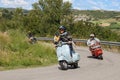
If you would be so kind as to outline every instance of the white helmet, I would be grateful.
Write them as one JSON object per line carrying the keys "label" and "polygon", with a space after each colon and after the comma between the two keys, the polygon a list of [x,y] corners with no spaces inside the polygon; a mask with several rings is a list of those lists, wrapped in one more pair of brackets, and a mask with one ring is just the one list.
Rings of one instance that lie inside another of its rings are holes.
{"label": "white helmet", "polygon": [[94,34],[90,34],[90,37],[95,37],[95,35]]}

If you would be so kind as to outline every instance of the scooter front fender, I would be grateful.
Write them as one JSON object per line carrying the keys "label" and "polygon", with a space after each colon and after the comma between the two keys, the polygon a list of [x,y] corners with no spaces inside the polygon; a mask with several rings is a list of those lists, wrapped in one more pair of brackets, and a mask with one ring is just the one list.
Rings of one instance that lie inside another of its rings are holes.
{"label": "scooter front fender", "polygon": [[80,55],[78,53],[74,53],[73,56],[73,62],[79,61],[80,59]]}
{"label": "scooter front fender", "polygon": [[66,58],[64,56],[60,56],[59,58],[58,56],[58,61],[66,61]]}

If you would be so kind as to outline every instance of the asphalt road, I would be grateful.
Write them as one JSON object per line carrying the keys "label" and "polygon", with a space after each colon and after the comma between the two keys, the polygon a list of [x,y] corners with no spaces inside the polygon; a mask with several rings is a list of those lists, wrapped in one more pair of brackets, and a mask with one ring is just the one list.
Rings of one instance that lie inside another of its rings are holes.
{"label": "asphalt road", "polygon": [[75,69],[69,69],[65,71],[59,70],[58,67],[59,65],[58,64],[56,65],[45,67],[36,68],[22,69],[12,70],[4,71],[0,71],[0,80],[120,80],[120,54],[115,53],[113,54],[112,52],[102,51],[105,53],[103,54],[104,60],[99,60],[91,58],[89,58],[87,57],[91,55],[89,51],[88,52],[88,48],[79,47],[78,49],[77,47],[77,52],[80,53],[81,59],[79,62],[79,68]]}

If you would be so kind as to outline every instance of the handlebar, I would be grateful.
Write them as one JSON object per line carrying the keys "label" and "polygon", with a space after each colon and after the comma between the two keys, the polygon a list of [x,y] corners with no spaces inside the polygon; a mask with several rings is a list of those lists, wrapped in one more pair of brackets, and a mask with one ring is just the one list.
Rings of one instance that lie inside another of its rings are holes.
{"label": "handlebar", "polygon": [[66,45],[67,44],[71,44],[72,42],[71,41],[67,42],[65,42],[59,41],[57,45],[58,46]]}

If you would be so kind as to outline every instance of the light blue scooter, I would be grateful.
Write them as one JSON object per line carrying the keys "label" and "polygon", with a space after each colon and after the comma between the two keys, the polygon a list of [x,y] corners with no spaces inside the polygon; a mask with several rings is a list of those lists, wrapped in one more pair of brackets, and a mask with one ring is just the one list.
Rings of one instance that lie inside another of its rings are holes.
{"label": "light blue scooter", "polygon": [[70,48],[68,44],[70,43],[67,42],[59,42],[57,46],[56,52],[57,54],[59,64],[61,69],[63,70],[67,70],[68,69],[68,65],[70,65],[72,67],[77,68],[78,66],[78,62],[80,59],[80,55],[78,53],[72,52],[72,57],[70,54]]}

